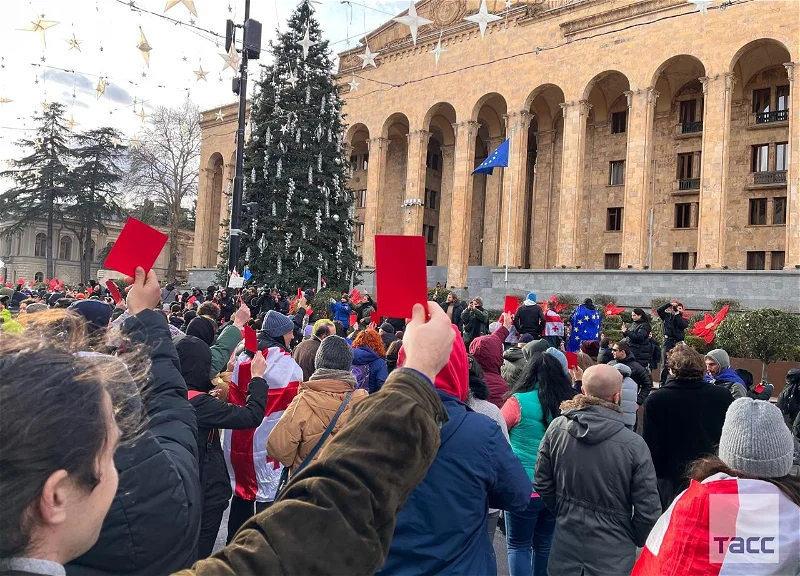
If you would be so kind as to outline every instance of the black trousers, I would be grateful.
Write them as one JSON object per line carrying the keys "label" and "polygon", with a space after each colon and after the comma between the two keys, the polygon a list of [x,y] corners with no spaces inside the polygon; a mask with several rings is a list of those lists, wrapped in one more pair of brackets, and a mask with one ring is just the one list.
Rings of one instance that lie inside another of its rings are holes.
{"label": "black trousers", "polygon": [[268,508],[273,502],[260,502],[245,500],[233,495],[230,506],[230,512],[228,522],[228,530],[227,543],[230,543],[233,537],[242,525],[250,518],[256,514]]}
{"label": "black trousers", "polygon": [[204,509],[202,514],[201,525],[198,547],[198,559],[204,559],[209,557],[213,552],[213,550],[225,510],[227,506],[210,509]]}
{"label": "black trousers", "polygon": [[662,348],[663,352],[662,357],[663,364],[660,379],[660,384],[662,387],[665,383],[668,376],[667,359],[667,353],[671,350],[676,346],[678,342],[674,340],[665,338],[663,347]]}

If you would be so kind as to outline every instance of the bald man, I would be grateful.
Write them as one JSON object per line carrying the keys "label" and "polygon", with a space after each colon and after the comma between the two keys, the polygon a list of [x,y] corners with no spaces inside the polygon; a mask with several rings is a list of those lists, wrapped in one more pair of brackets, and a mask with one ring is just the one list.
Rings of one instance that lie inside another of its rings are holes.
{"label": "bald man", "polygon": [[608,365],[597,365],[586,369],[582,382],[582,394],[561,404],[561,415],[550,424],[540,445],[534,476],[534,488],[550,511],[556,516],[556,525],[548,565],[548,574],[629,574],[635,563],[637,546],[643,546],[650,531],[661,514],[661,508],[654,468],[648,447],[642,438],[625,426],[623,413],[619,405],[623,379],[619,371]]}

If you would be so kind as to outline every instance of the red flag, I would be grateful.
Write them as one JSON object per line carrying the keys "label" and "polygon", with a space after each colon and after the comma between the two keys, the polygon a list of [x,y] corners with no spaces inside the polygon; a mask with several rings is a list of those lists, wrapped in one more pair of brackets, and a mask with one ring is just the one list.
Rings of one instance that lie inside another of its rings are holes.
{"label": "red flag", "polygon": [[706,343],[709,344],[714,340],[716,330],[725,318],[730,307],[726,304],[713,318],[710,314],[706,313],[704,319],[701,321],[696,322],[690,333],[695,336],[703,338]]}
{"label": "red flag", "polygon": [[244,330],[245,350],[252,353],[256,352],[258,348],[257,335],[255,331],[251,326],[245,325]]}
{"label": "red flag", "polygon": [[118,304],[122,299],[120,292],[113,280],[109,279],[105,283],[115,303]]}
{"label": "red flag", "polygon": [[136,267],[142,267],[147,273],[151,270],[161,251],[168,240],[168,236],[134,218],[129,217],[119,236],[114,244],[102,267],[134,277]]}
{"label": "red flag", "polygon": [[427,305],[427,273],[424,238],[420,236],[375,235],[376,282],[376,296],[381,305],[381,313],[383,317],[406,318],[411,316],[412,309],[415,304]]}

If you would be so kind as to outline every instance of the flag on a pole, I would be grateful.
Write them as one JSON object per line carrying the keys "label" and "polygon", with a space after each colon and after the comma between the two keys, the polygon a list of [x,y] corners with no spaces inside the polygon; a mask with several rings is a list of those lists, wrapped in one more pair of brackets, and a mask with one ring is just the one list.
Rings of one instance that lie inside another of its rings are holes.
{"label": "flag on a pole", "polygon": [[510,139],[506,139],[503,143],[498,146],[473,172],[473,174],[492,174],[495,167],[507,167],[509,160],[509,147]]}
{"label": "flag on a pole", "polygon": [[252,276],[252,273],[250,272],[249,267],[245,266],[243,270],[243,277],[246,283]]}

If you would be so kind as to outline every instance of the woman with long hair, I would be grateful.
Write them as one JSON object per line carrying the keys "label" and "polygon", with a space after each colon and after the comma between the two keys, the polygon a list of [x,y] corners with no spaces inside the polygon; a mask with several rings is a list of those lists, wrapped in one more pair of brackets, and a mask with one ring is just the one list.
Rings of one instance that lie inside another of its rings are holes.
{"label": "woman with long hair", "polygon": [[385,381],[388,376],[388,371],[385,358],[386,354],[383,342],[378,332],[373,329],[367,329],[358,333],[352,345],[354,352],[354,357],[352,363],[354,367],[364,366],[368,367],[369,376],[368,379],[368,390],[370,394],[378,391]]}
{"label": "woman with long hair", "polygon": [[[508,428],[512,449],[522,463],[532,482],[539,445],[551,421],[560,414],[559,407],[562,402],[575,396],[567,369],[567,361],[563,353],[554,348],[549,348],[542,353],[535,353],[524,369],[520,379],[511,391],[502,409],[502,413]],[[555,526],[555,518],[535,492],[531,493],[530,503],[524,512],[507,512],[505,517],[510,576],[541,576],[546,574],[550,548]]]}

